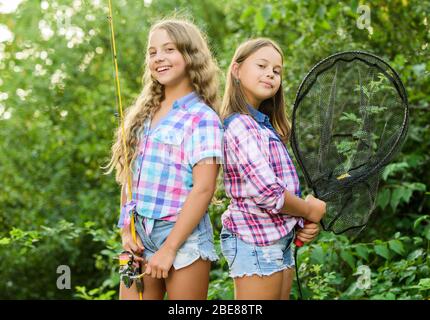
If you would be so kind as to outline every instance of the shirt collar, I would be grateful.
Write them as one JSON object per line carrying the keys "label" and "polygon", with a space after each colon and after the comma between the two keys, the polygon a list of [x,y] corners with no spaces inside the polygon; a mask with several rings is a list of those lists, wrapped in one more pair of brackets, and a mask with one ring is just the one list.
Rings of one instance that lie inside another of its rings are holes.
{"label": "shirt collar", "polygon": [[192,92],[174,101],[173,106],[172,108],[174,109],[180,107],[184,109],[187,109],[187,107],[191,106],[197,102],[199,101],[199,97],[195,91],[192,91]]}
{"label": "shirt collar", "polygon": [[248,110],[252,116],[256,119],[257,122],[264,124],[270,123],[269,117],[263,113],[259,111],[253,107],[249,105],[248,106]]}
{"label": "shirt collar", "polygon": [[248,109],[249,111],[256,121],[265,127],[269,129],[282,141],[281,137],[280,136],[276,130],[273,127],[268,116],[249,105],[248,104]]}

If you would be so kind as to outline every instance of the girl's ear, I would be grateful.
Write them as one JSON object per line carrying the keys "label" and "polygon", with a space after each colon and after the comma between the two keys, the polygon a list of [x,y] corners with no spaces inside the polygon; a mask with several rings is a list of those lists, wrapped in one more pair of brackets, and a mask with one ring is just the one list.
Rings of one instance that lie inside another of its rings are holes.
{"label": "girl's ear", "polygon": [[231,70],[232,74],[235,79],[239,79],[239,64],[237,62],[233,62]]}

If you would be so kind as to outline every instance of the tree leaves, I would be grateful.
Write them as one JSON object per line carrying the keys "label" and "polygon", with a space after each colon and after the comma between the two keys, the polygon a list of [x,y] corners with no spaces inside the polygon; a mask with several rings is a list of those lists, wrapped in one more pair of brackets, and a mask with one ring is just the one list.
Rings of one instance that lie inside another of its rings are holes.
{"label": "tree leaves", "polygon": [[401,163],[393,163],[386,166],[382,174],[382,178],[383,180],[387,180],[388,176],[393,174],[396,173],[405,171],[409,167],[408,163],[404,162],[399,162]]}
{"label": "tree leaves", "polygon": [[355,260],[354,256],[348,251],[344,250],[340,253],[341,258],[353,269],[355,268]]}
{"label": "tree leaves", "polygon": [[390,254],[386,244],[377,244],[379,245],[375,245],[374,248],[376,254],[388,260],[389,258],[390,260]]}
{"label": "tree leaves", "polygon": [[401,241],[399,240],[391,240],[387,243],[389,244],[389,248],[395,252],[401,255],[403,255],[405,254],[405,250],[403,245]]}
{"label": "tree leaves", "polygon": [[406,189],[402,188],[396,188],[393,192],[391,198],[390,204],[392,208],[392,209],[394,212],[396,208],[399,203],[403,198],[404,196],[404,192],[402,192]]}
{"label": "tree leaves", "polygon": [[359,118],[353,113],[351,113],[343,112],[341,118],[340,116],[339,120],[350,121],[354,122],[358,124],[361,124],[362,122],[363,121]]}
{"label": "tree leaves", "polygon": [[270,5],[264,5],[262,9],[259,10],[258,9],[254,18],[254,22],[259,32],[262,32],[266,26],[267,22],[269,22],[272,14],[272,6]]}
{"label": "tree leaves", "polygon": [[404,182],[400,185],[396,185],[392,190],[386,187],[379,191],[377,198],[377,204],[380,208],[385,209],[389,203],[393,211],[395,211],[399,204],[404,203],[409,203],[414,191],[424,192],[426,190],[426,186],[421,183],[414,183]]}
{"label": "tree leaves", "polygon": [[312,261],[319,264],[323,264],[325,259],[325,256],[323,248],[319,245],[315,245],[312,251],[311,257]]}
{"label": "tree leaves", "polygon": [[386,188],[382,189],[384,190],[379,191],[377,199],[377,205],[383,209],[389,204],[390,200],[391,193],[390,189]]}
{"label": "tree leaves", "polygon": [[364,245],[357,245],[355,249],[356,250],[356,254],[360,257],[366,261],[368,261],[369,257],[369,249]]}

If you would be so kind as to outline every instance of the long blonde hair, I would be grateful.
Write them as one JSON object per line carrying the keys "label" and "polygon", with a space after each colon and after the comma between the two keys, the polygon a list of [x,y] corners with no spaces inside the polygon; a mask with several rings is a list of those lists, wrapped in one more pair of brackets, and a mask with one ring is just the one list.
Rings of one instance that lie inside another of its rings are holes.
{"label": "long blonde hair", "polygon": [[[194,90],[205,103],[216,111],[218,110],[218,80],[219,68],[209,49],[206,38],[200,30],[190,21],[183,19],[165,19],[159,21],[152,26],[149,32],[149,35],[157,29],[162,29],[166,31],[171,39],[175,44],[182,55],[186,63],[186,69]],[[124,122],[126,146],[127,146],[127,157],[125,157],[125,152],[122,140],[121,126],[116,130],[110,162],[103,169],[109,168],[106,174],[111,173],[115,167],[116,170],[116,181],[121,185],[125,184],[127,180],[125,166],[131,169],[131,164],[136,157],[139,134],[143,126],[145,120],[152,117],[156,111],[160,108],[160,104],[164,98],[164,86],[162,85],[152,77],[148,66],[149,58],[148,49],[145,58],[145,69],[143,77],[143,88],[134,103],[125,111]],[[125,165],[125,159],[129,160]]]}
{"label": "long blonde hair", "polygon": [[[230,65],[227,74],[225,90],[220,112],[222,121],[233,113],[250,114],[247,107],[248,104],[240,84],[234,78],[232,71],[234,63],[240,64],[255,52],[264,47],[269,46],[273,47],[281,56],[283,63],[283,53],[280,47],[273,40],[265,38],[257,38],[246,41],[237,48]],[[288,141],[291,129],[291,125],[286,115],[284,102],[284,98],[282,82],[282,75],[281,78],[281,83],[278,90],[274,96],[262,102],[258,110],[268,116],[272,125],[279,134],[286,145]]]}

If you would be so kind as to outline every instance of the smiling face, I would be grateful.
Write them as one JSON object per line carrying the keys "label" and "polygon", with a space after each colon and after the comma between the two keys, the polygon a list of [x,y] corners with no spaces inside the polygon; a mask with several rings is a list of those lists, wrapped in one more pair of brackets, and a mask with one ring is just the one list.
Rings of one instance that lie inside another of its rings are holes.
{"label": "smiling face", "polygon": [[280,87],[281,82],[282,62],[282,58],[279,52],[271,46],[266,46],[259,49],[248,57],[240,64],[235,63],[232,68],[233,75],[235,78],[240,80],[242,90],[246,98],[247,102],[257,109],[261,102],[274,96]]}
{"label": "smiling face", "polygon": [[169,35],[166,30],[160,28],[155,30],[150,34],[148,47],[149,67],[152,77],[158,81],[161,84],[165,86],[176,86],[185,81],[189,81],[186,69],[186,63],[181,53]]}

